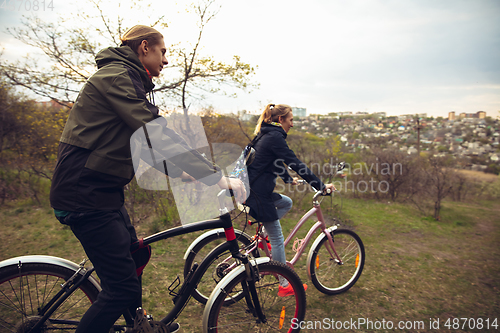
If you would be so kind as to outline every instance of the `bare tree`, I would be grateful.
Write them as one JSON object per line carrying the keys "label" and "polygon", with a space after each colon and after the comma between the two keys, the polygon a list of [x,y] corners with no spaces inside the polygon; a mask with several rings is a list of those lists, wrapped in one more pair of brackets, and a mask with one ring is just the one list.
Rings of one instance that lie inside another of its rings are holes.
{"label": "bare tree", "polygon": [[363,171],[364,175],[363,180],[368,183],[373,183],[376,190],[374,195],[378,198],[387,198],[393,201],[411,201],[413,197],[420,191],[420,185],[422,182],[418,157],[411,156],[397,149],[384,149],[376,148],[364,154],[364,166]]}
{"label": "bare tree", "polygon": [[[118,46],[122,35],[125,31],[125,18],[119,14],[106,12],[100,0],[87,0],[86,4],[90,4],[91,14],[79,10],[73,17],[67,18],[62,17],[56,22],[47,22],[35,17],[25,18],[20,28],[7,29],[8,33],[18,40],[41,51],[42,56],[31,56],[14,63],[0,59],[0,75],[6,77],[9,84],[25,88],[37,95],[57,101],[64,105],[71,105],[82,85],[96,69],[94,59],[99,50],[106,46]],[[168,48],[170,53],[170,69],[176,73],[169,72],[168,78],[163,78],[158,82],[155,91],[160,93],[160,98],[177,101],[177,106],[182,108],[186,114],[189,107],[189,99],[200,98],[204,92],[213,93],[223,93],[222,87],[229,86],[243,91],[258,86],[249,80],[255,71],[254,67],[241,61],[240,57],[234,56],[232,63],[227,64],[216,60],[211,57],[201,55],[200,50],[203,33],[207,24],[214,19],[219,10],[214,0],[201,0],[194,7],[194,12],[197,16],[199,33],[191,51],[177,44],[172,45]],[[130,26],[148,21],[152,27],[166,28],[168,24],[165,17],[161,15],[155,15],[155,11],[151,9],[148,15],[136,15],[141,22],[127,22]],[[140,0],[132,3],[132,9],[140,13],[142,7],[148,6],[145,1]],[[117,7],[124,4],[117,3]]]}
{"label": "bare tree", "polygon": [[428,165],[424,170],[428,180],[428,184],[425,188],[434,202],[434,217],[436,220],[440,220],[440,213],[442,200],[451,193],[454,185],[454,181],[456,178],[456,173],[453,169],[449,167],[450,161],[444,158],[430,156],[428,159]]}

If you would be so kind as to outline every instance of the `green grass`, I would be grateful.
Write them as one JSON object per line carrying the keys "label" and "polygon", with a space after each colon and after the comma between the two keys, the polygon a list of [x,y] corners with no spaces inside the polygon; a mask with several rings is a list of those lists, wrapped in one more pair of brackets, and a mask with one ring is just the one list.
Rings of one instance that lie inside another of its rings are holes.
{"label": "green grass", "polygon": [[[424,322],[424,328],[401,330],[411,332],[433,332],[438,331],[429,327],[429,321],[439,319],[441,331],[445,331],[444,323],[451,318],[500,318],[500,204],[496,202],[485,202],[480,204],[444,202],[440,221],[436,221],[410,206],[400,204],[348,199],[344,199],[343,211],[350,220],[349,226],[359,234],[365,245],[366,259],[363,274],[352,289],[342,295],[328,296],[319,293],[308,280],[305,266],[307,253],[303,255],[295,268],[305,283],[308,283],[306,320],[319,321],[328,318],[338,321],[356,321],[362,318],[373,321],[392,321],[396,326],[399,321]],[[63,257],[79,263],[85,255],[79,243],[73,235],[70,229],[59,224],[48,207],[39,207],[23,202],[1,207],[0,260],[26,254],[45,254]],[[144,307],[158,319],[173,306],[167,289],[178,274],[182,277],[184,251],[199,233],[180,236],[170,240],[158,242],[153,245],[153,258],[144,273]],[[203,307],[192,299],[178,320],[183,328],[182,332],[200,332]],[[285,237],[311,203],[306,199],[296,207],[282,220]],[[152,220],[136,225],[139,236],[145,236],[157,231],[164,221]],[[355,331],[364,332],[378,331],[365,326]],[[287,251],[287,259],[293,257],[290,245]],[[304,332],[326,332],[315,329],[311,329]],[[328,207],[329,202],[325,201],[323,207]],[[305,229],[298,237],[305,236]],[[311,220],[309,226],[316,222]]]}

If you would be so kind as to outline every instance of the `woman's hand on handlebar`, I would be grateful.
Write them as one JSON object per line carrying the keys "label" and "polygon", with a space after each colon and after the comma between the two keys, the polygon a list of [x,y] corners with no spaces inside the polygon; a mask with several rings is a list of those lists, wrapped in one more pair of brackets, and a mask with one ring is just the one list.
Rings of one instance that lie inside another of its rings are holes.
{"label": "woman's hand on handlebar", "polygon": [[325,184],[325,189],[324,187],[323,194],[325,195],[330,194],[335,191],[336,191],[336,189],[334,185],[332,184]]}
{"label": "woman's hand on handlebar", "polygon": [[219,181],[217,185],[222,189],[228,189],[232,190],[235,196],[237,201],[241,203],[245,202],[246,198],[247,198],[246,193],[246,189],[243,182],[239,179],[236,178],[222,177],[220,181]]}

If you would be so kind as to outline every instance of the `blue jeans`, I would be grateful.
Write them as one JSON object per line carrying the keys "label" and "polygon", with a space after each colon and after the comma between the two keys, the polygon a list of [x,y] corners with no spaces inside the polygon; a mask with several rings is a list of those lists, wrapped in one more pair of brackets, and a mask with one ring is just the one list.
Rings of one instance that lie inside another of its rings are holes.
{"label": "blue jeans", "polygon": [[272,259],[286,264],[286,258],[284,244],[284,238],[282,232],[281,224],[279,219],[281,218],[292,208],[293,202],[290,198],[286,196],[281,194],[281,199],[274,201],[275,206],[277,211],[278,219],[274,221],[270,222],[264,222],[263,224],[269,236],[269,240],[271,244]]}

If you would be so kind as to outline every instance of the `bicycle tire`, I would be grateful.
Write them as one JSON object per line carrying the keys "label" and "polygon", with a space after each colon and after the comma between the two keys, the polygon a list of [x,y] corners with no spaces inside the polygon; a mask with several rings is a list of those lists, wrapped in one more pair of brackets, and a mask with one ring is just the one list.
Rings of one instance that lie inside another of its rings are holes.
{"label": "bicycle tire", "polygon": [[[6,266],[0,269],[0,328],[2,332],[27,332],[38,320],[39,316],[38,309],[42,308],[60,289],[61,285],[74,274],[74,270],[53,264],[43,263],[24,263],[20,271],[17,265]],[[74,331],[78,322],[97,297],[99,291],[88,279],[58,307],[41,329],[35,333],[50,332],[65,332]],[[74,321],[74,323],[63,325],[55,323],[55,319]]]}
{"label": "bicycle tire", "polygon": [[[306,305],[306,294],[301,279],[291,268],[281,263],[264,258],[269,262],[260,263],[256,266],[261,280],[255,283],[259,301],[268,322],[261,323],[248,308],[246,300],[243,299],[228,306],[225,298],[232,293],[234,288],[240,288],[241,284],[247,283],[247,274],[243,268],[237,276],[229,276],[218,285],[207,304],[203,317],[204,331],[211,333],[216,332],[220,333],[227,332],[235,333],[248,332],[300,332],[300,323],[305,319]],[[279,281],[278,276],[284,277],[292,286],[296,295],[284,297],[278,296]]]}
{"label": "bicycle tire", "polygon": [[[234,263],[235,261],[231,256],[229,250],[221,250],[219,252],[214,260],[204,273],[198,284],[196,289],[192,292],[192,296],[200,303],[205,304],[216,285],[228,273],[223,269]],[[185,260],[184,271],[184,277],[187,276],[195,262],[201,263],[208,253],[224,242],[226,242],[225,234],[223,232],[209,235],[194,246]],[[241,231],[241,236],[238,235],[237,238],[241,248],[250,245],[252,242],[251,237],[247,234]]]}
{"label": "bicycle tire", "polygon": [[[364,266],[365,258],[365,251],[364,246],[359,236],[353,231],[346,229],[336,229],[330,232],[333,238],[335,250],[343,262],[342,266],[332,259],[328,250],[326,247],[328,243],[328,238],[322,233],[318,238],[322,237],[321,241],[315,243],[312,248],[308,260],[308,272],[313,285],[321,292],[328,295],[333,295],[342,293],[350,289],[357,281],[361,275]],[[328,258],[328,260],[323,260],[323,258]]]}

